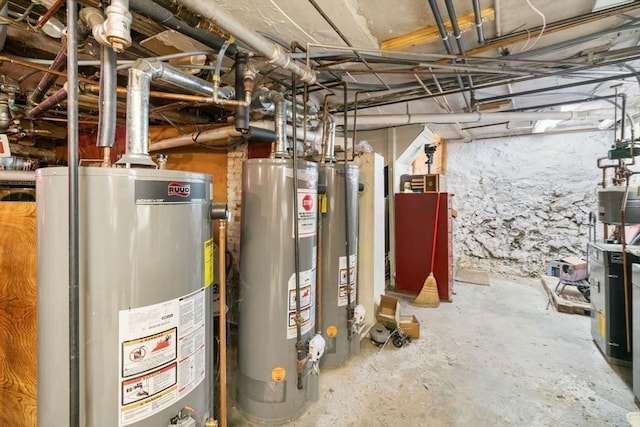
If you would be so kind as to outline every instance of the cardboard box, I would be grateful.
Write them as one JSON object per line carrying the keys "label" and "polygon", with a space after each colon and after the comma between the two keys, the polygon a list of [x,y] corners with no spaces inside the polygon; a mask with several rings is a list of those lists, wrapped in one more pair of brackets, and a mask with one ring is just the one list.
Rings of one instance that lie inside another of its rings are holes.
{"label": "cardboard box", "polygon": [[399,328],[410,337],[414,339],[418,339],[420,334],[420,324],[415,315],[401,315],[400,318]]}
{"label": "cardboard box", "polygon": [[558,277],[560,280],[573,281],[579,281],[587,278],[587,269],[586,262],[576,257],[570,256],[569,257],[565,257],[560,260],[551,261],[547,266],[547,274],[554,277]]}
{"label": "cardboard box", "polygon": [[391,329],[395,329],[400,322],[400,304],[398,299],[394,297],[383,295],[381,295],[380,304],[376,316],[376,320],[381,323],[386,327]]}

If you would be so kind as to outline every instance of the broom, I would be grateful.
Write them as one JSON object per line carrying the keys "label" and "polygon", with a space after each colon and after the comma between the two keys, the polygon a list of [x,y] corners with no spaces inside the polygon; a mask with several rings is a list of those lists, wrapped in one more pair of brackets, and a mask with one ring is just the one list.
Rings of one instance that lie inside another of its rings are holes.
{"label": "broom", "polygon": [[439,210],[440,204],[440,193],[436,193],[437,197],[436,204],[433,239],[432,243],[431,262],[430,266],[431,271],[426,279],[420,292],[411,304],[415,306],[426,307],[438,307],[440,303],[436,279],[433,272],[435,261],[435,255],[437,238]]}

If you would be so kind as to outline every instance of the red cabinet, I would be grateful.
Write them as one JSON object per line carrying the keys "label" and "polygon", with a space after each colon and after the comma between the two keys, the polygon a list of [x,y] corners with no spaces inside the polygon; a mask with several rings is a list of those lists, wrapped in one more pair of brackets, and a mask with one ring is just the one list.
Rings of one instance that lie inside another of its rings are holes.
{"label": "red cabinet", "polygon": [[[448,193],[400,193],[395,195],[395,264],[396,268],[395,285],[397,291],[415,294],[419,293],[429,273],[433,270],[438,286],[439,297],[443,301],[451,301],[453,288],[452,235],[452,220],[451,209],[452,195]],[[435,257],[435,266],[431,267],[431,258],[437,197],[440,197]]]}

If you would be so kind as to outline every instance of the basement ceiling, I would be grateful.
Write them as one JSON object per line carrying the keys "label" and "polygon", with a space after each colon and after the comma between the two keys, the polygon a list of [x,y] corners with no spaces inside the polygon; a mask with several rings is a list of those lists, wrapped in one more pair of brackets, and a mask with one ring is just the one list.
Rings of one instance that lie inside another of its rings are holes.
{"label": "basement ceiling", "polygon": [[[445,139],[469,141],[509,135],[556,131],[612,129],[622,117],[622,96],[626,96],[626,119],[635,119],[640,107],[638,69],[640,65],[640,1],[584,0],[479,0],[474,14],[474,0],[403,0],[219,0],[206,2],[207,7],[221,10],[289,53],[295,41],[292,58],[303,64],[308,62],[317,74],[317,82],[305,88],[298,80],[295,91],[299,100],[305,95],[321,109],[326,99],[328,111],[336,116],[339,132],[343,131],[343,112],[348,111],[347,129],[371,129],[411,123],[426,123]],[[32,107],[28,97],[57,53],[64,49],[60,38],[67,17],[63,4],[44,26],[37,25],[42,16],[56,8],[51,0],[17,0],[8,2],[7,39],[0,56],[0,90],[9,95],[14,122],[6,132],[13,139],[65,139],[66,105],[62,101],[32,120],[27,113]],[[164,25],[148,5],[159,6],[175,19],[211,32],[212,37],[230,37],[227,32],[200,16],[181,0],[131,0],[133,44],[118,56],[120,67],[118,85],[127,87],[127,65],[134,59],[184,52],[197,52],[175,64],[182,70],[211,81],[219,46],[196,40]],[[227,123],[233,116],[234,110],[191,102],[156,98],[151,100],[150,123],[170,125],[182,130],[182,125]],[[81,83],[99,83],[100,45],[89,35],[79,46]],[[290,99],[294,93],[290,72],[273,67],[262,71],[256,83],[282,92]],[[90,126],[99,120],[98,95],[95,89],[81,93],[79,101],[81,125]],[[222,62],[222,84],[233,84],[233,60],[229,57]],[[260,57],[240,33],[232,34],[235,48]],[[59,90],[66,81],[65,71],[60,71],[49,96]],[[119,98],[119,121],[124,124],[125,99]],[[105,6],[91,0],[80,2],[80,8]],[[443,26],[449,47],[445,46],[438,27]],[[171,89],[157,85],[154,90],[167,92]]]}

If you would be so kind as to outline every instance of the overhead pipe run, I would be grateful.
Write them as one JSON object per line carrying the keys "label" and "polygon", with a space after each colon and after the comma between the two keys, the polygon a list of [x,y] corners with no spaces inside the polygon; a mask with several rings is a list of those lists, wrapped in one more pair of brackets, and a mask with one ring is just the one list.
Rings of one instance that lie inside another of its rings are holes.
{"label": "overhead pipe run", "polygon": [[[446,50],[448,55],[454,55],[454,52],[449,41],[447,32],[444,26],[440,12],[436,0],[429,0],[429,4],[435,19],[437,27]],[[460,75],[456,75],[456,80],[461,91],[464,92],[465,88]],[[462,92],[462,96],[468,108],[471,109],[471,104],[468,99],[464,95]]]}
{"label": "overhead pipe run", "polygon": [[592,118],[596,119],[601,118],[610,118],[611,113],[606,110],[591,110],[589,111],[572,111],[510,112],[482,113],[481,112],[461,113],[394,114],[390,115],[358,115],[358,126],[362,125],[367,126],[375,125],[378,126],[397,126],[413,124],[426,124],[431,123],[444,124],[467,123],[486,122],[509,121],[518,121],[557,120],[561,121]]}
{"label": "overhead pipe run", "polygon": [[201,15],[225,31],[242,41],[261,55],[265,56],[269,63],[287,70],[297,76],[301,81],[312,85],[316,80],[316,72],[309,67],[292,59],[291,54],[284,51],[282,47],[270,41],[253,30],[239,22],[236,18],[224,11],[222,7],[214,2],[203,0],[178,0],[178,3]]}
{"label": "overhead pipe run", "polygon": [[[449,15],[451,24],[459,53],[463,57],[462,61],[466,66],[467,62],[465,58],[466,52],[464,48],[462,40],[462,35],[458,23],[457,17],[454,6],[452,0],[445,0],[445,4]],[[473,100],[474,96],[473,91],[474,87],[473,82],[471,75],[467,75],[467,79],[470,91],[471,91],[471,103],[473,107]]]}

